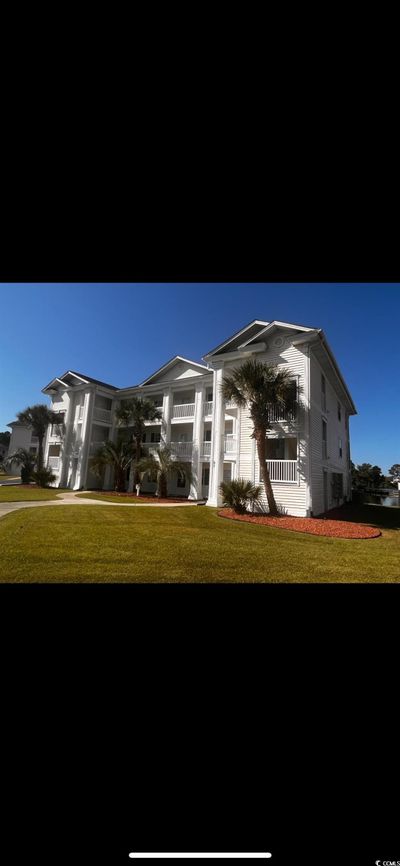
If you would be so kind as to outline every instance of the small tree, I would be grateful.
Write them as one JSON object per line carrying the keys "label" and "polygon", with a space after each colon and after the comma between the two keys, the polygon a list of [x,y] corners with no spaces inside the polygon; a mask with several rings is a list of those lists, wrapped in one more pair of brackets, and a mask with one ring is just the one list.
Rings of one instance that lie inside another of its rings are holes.
{"label": "small tree", "polygon": [[120,438],[117,442],[107,441],[100,447],[94,456],[90,459],[90,468],[94,474],[101,478],[104,470],[108,466],[112,466],[114,470],[115,482],[114,487],[117,492],[123,492],[125,489],[125,475],[126,471],[131,464],[135,456],[135,447],[133,443]]}
{"label": "small tree", "polygon": [[60,420],[60,415],[50,410],[48,406],[44,404],[37,404],[29,406],[21,412],[17,413],[17,418],[20,423],[27,427],[32,428],[33,435],[38,438],[38,446],[37,467],[39,471],[43,468],[43,442],[49,425],[58,423],[62,428],[63,424]]}
{"label": "small tree", "polygon": [[388,472],[391,477],[392,483],[395,482],[400,481],[400,464],[394,464],[388,471]]}
{"label": "small tree", "polygon": [[13,462],[21,467],[21,483],[29,483],[30,480],[35,467],[36,460],[36,456],[23,448],[19,448],[12,454],[8,456],[5,462],[5,467],[10,467]]}
{"label": "small tree", "polygon": [[146,428],[145,422],[160,420],[162,419],[162,413],[156,407],[153,401],[147,398],[134,397],[130,400],[122,400],[119,408],[114,414],[119,425],[132,428],[132,435],[136,448],[134,484],[140,483],[140,475],[138,466],[141,458],[141,445]]}
{"label": "small tree", "polygon": [[188,465],[174,457],[173,452],[167,445],[161,448],[157,448],[155,454],[141,459],[138,465],[138,471],[143,476],[147,475],[156,478],[157,484],[157,495],[161,498],[167,498],[168,492],[168,480],[175,471],[181,478],[186,477],[189,482],[193,479],[193,475]]}
{"label": "small tree", "polygon": [[251,481],[246,480],[242,478],[238,478],[229,482],[221,482],[220,489],[223,499],[223,505],[230,507],[238,514],[243,514],[247,511],[247,507],[250,503],[252,505],[259,502],[261,497],[262,487],[253,485]]}
{"label": "small tree", "polygon": [[270,513],[275,516],[279,514],[271,484],[266,458],[266,440],[267,432],[272,429],[271,425],[276,407],[284,405],[288,411],[288,415],[294,416],[297,405],[296,396],[296,385],[293,378],[293,374],[287,369],[279,370],[276,366],[267,364],[254,359],[250,359],[246,361],[229,376],[224,379],[221,389],[222,396],[227,400],[233,399],[240,408],[248,407],[253,426],[252,436],[256,441],[261,477],[264,483]]}

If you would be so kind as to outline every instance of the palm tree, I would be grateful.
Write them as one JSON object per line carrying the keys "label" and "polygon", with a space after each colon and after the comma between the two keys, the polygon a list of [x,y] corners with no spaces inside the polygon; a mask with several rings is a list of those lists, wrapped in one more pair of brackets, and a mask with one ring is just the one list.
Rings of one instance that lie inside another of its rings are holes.
{"label": "palm tree", "polygon": [[115,490],[121,492],[125,490],[125,473],[135,456],[135,448],[134,443],[121,439],[119,439],[116,444],[111,441],[106,441],[97,451],[90,461],[90,467],[94,474],[101,477],[106,466],[113,466],[115,475]]}
{"label": "palm tree", "polygon": [[31,453],[26,449],[22,448],[18,448],[15,452],[7,457],[4,465],[8,467],[14,462],[21,467],[21,483],[28,483],[35,467],[36,459],[36,455]]}
{"label": "palm tree", "polygon": [[288,370],[279,370],[276,366],[267,364],[254,359],[249,359],[233,372],[231,376],[225,378],[221,387],[222,396],[226,400],[234,400],[239,408],[244,408],[248,407],[253,425],[252,437],[256,440],[261,477],[263,481],[271,515],[277,516],[279,512],[275,501],[266,460],[266,436],[271,427],[274,407],[283,403],[293,412],[296,405],[293,388],[293,374]]}
{"label": "palm tree", "polygon": [[44,404],[36,404],[32,406],[28,406],[24,411],[17,413],[17,420],[25,426],[32,428],[33,433],[38,439],[38,450],[37,467],[39,472],[43,467],[43,443],[49,424],[57,424],[63,428],[63,423],[60,419],[60,414],[52,411]]}
{"label": "palm tree", "polygon": [[137,466],[139,472],[142,476],[146,474],[156,478],[157,482],[157,495],[161,498],[167,498],[168,492],[168,478],[176,471],[181,478],[186,477],[191,482],[193,475],[187,464],[174,458],[173,451],[167,445],[161,448],[157,448],[154,455],[142,458]]}
{"label": "palm tree", "polygon": [[156,407],[153,401],[147,398],[134,397],[129,400],[122,400],[120,406],[115,412],[115,416],[118,424],[132,428],[132,437],[135,443],[136,449],[134,484],[140,483],[140,475],[138,465],[141,458],[141,445],[146,428],[145,421],[154,421],[162,419],[162,413]]}

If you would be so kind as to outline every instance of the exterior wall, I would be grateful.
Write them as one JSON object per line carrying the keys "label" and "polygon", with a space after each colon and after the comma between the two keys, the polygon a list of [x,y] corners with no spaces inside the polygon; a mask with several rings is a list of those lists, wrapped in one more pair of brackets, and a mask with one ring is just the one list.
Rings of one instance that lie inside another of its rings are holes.
{"label": "exterior wall", "polygon": [[[38,450],[37,439],[34,437],[31,429],[18,424],[7,426],[11,426],[11,436],[8,450],[8,454],[13,454],[17,449],[22,448],[28,451],[34,448],[36,455]],[[21,467],[15,463],[12,463],[8,468],[8,473],[20,476],[21,472]]]}
{"label": "exterior wall", "polygon": [[[55,470],[58,485],[76,489],[91,487],[113,488],[113,470],[107,469],[102,480],[90,472],[90,459],[101,443],[109,438],[116,440],[115,411],[121,400],[139,396],[155,399],[157,405],[162,406],[163,418],[160,424],[148,422],[145,441],[151,442],[151,432],[159,429],[161,443],[168,444],[184,440],[187,447],[177,448],[178,458],[184,462],[189,461],[194,478],[190,486],[178,487],[176,475],[169,483],[170,495],[187,495],[191,498],[208,497],[208,505],[221,505],[219,486],[223,479],[241,477],[260,484],[260,472],[255,442],[251,435],[253,430],[248,411],[225,405],[220,390],[224,375],[243,363],[251,351],[250,347],[244,351],[211,357],[209,370],[202,372],[181,362],[159,376],[154,376],[150,384],[116,392],[94,383],[68,387],[52,397],[51,409],[65,412],[65,429],[62,437],[47,435],[44,454],[45,462],[56,463],[49,455],[49,445],[60,444],[60,459]],[[328,491],[330,498],[328,507],[332,507],[330,482],[331,472],[344,472],[344,497],[349,497],[351,493],[348,477],[348,430],[345,403],[341,401],[342,417],[338,422],[334,376],[324,372],[327,391],[328,461],[322,459],[321,369],[309,344],[294,346],[292,341],[300,332],[278,329],[267,336],[267,349],[262,351],[256,346],[252,357],[290,370],[300,390],[300,409],[294,422],[274,422],[267,438],[297,437],[296,482],[272,482],[276,502],[283,512],[299,516],[321,513],[324,509],[323,496],[323,468],[329,471]],[[143,492],[156,490],[156,484],[145,481],[142,486]],[[342,438],[343,457],[338,457],[338,436]],[[209,471],[209,484],[203,483],[205,466]],[[186,405],[188,412],[174,411],[174,407]],[[128,489],[132,490],[134,474],[131,470]],[[211,441],[206,438],[206,431],[211,431]],[[264,494],[263,506],[268,505]]]}
{"label": "exterior wall", "polygon": [[[328,510],[336,506],[339,502],[333,500],[331,485],[332,473],[343,473],[343,498],[340,504],[347,499],[351,499],[351,480],[349,472],[348,446],[349,442],[345,407],[332,379],[331,380],[311,351],[310,356],[311,409],[310,419],[311,425],[310,455],[311,459],[312,499],[312,511],[315,516],[325,511],[323,473],[327,471],[327,506]],[[322,423],[323,418],[327,424],[327,460],[323,456]],[[326,412],[322,407],[321,382],[321,375],[325,375],[326,389]],[[342,440],[342,459],[339,455],[338,440],[340,436]],[[341,402],[341,421],[338,420],[338,402]]]}
{"label": "exterior wall", "polygon": [[[306,516],[308,512],[308,467],[307,454],[308,450],[307,439],[307,408],[306,403],[298,414],[298,418],[295,423],[278,422],[272,425],[272,429],[268,434],[268,438],[279,436],[296,436],[298,440],[297,458],[298,462],[297,482],[272,482],[272,487],[277,505],[283,512],[296,516]],[[287,333],[275,338],[280,344],[274,345],[274,337],[266,353],[257,353],[257,360],[290,369],[303,392],[300,400],[305,403],[308,362],[307,354],[291,345],[291,338]],[[260,469],[255,440],[251,437],[253,427],[249,413],[247,409],[239,410],[240,444],[238,470],[238,475],[257,484],[261,484],[263,489],[262,506],[267,508],[267,502],[260,474]],[[228,374],[232,366],[227,364],[225,369]]]}

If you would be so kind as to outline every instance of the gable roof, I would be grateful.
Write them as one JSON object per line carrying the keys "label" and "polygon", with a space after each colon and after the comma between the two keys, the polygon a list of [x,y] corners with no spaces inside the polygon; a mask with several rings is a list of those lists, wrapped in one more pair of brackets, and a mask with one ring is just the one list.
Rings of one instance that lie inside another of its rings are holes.
{"label": "gable roof", "polygon": [[61,377],[56,377],[46,386],[42,389],[42,393],[46,393],[50,390],[57,390],[59,385],[63,385],[65,387],[73,387],[73,383],[70,381],[65,381],[69,378],[74,378],[77,380],[77,384],[96,384],[105,387],[114,391],[118,391],[117,387],[93,378],[85,374],[82,374],[68,369]]}
{"label": "gable roof", "polygon": [[208,352],[202,357],[205,359],[216,354],[223,354],[224,352],[233,351],[240,346],[243,341],[252,339],[266,327],[269,323],[262,320],[254,320],[234,334],[228,339],[213,349]]}
{"label": "gable roof", "polygon": [[301,325],[274,320],[266,325],[264,328],[257,333],[256,338],[252,337],[238,347],[240,350],[259,339],[265,336],[275,329],[279,328],[292,330],[296,332],[315,332],[316,329]]}
{"label": "gable roof", "polygon": [[211,373],[210,369],[206,366],[197,362],[185,358],[177,355],[157,370],[149,377],[142,382],[141,386],[151,384],[154,379],[161,375],[163,375],[171,369],[178,363],[185,363],[192,367],[197,369],[202,372]]}

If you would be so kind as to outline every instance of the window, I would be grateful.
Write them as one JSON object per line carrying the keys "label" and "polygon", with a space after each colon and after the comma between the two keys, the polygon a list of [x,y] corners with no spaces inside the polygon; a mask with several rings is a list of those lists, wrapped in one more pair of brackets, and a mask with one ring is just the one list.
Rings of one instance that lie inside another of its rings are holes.
{"label": "window", "polygon": [[186,477],[185,473],[180,473],[178,474],[177,483],[177,488],[185,488],[186,486]]}
{"label": "window", "polygon": [[325,420],[322,420],[322,457],[323,459],[327,459],[327,424]]}
{"label": "window", "polygon": [[341,459],[343,455],[342,440],[339,436],[338,442],[339,450],[339,456]]}
{"label": "window", "polygon": [[342,473],[332,473],[331,483],[332,485],[332,498],[338,501],[343,498],[343,477]]}
{"label": "window", "polygon": [[341,421],[341,405],[339,401],[338,404],[338,421]]}
{"label": "window", "polygon": [[204,431],[204,441],[207,442],[211,442],[211,429],[208,429]]}
{"label": "window", "polygon": [[321,400],[322,410],[326,412],[326,382],[325,378],[323,374],[321,374]]}
{"label": "window", "polygon": [[207,390],[206,393],[206,402],[212,402],[213,400],[213,391],[211,390]]}
{"label": "window", "polygon": [[59,422],[51,425],[51,436],[61,436],[63,431],[64,415],[65,415],[64,411],[57,414],[59,414]]}

